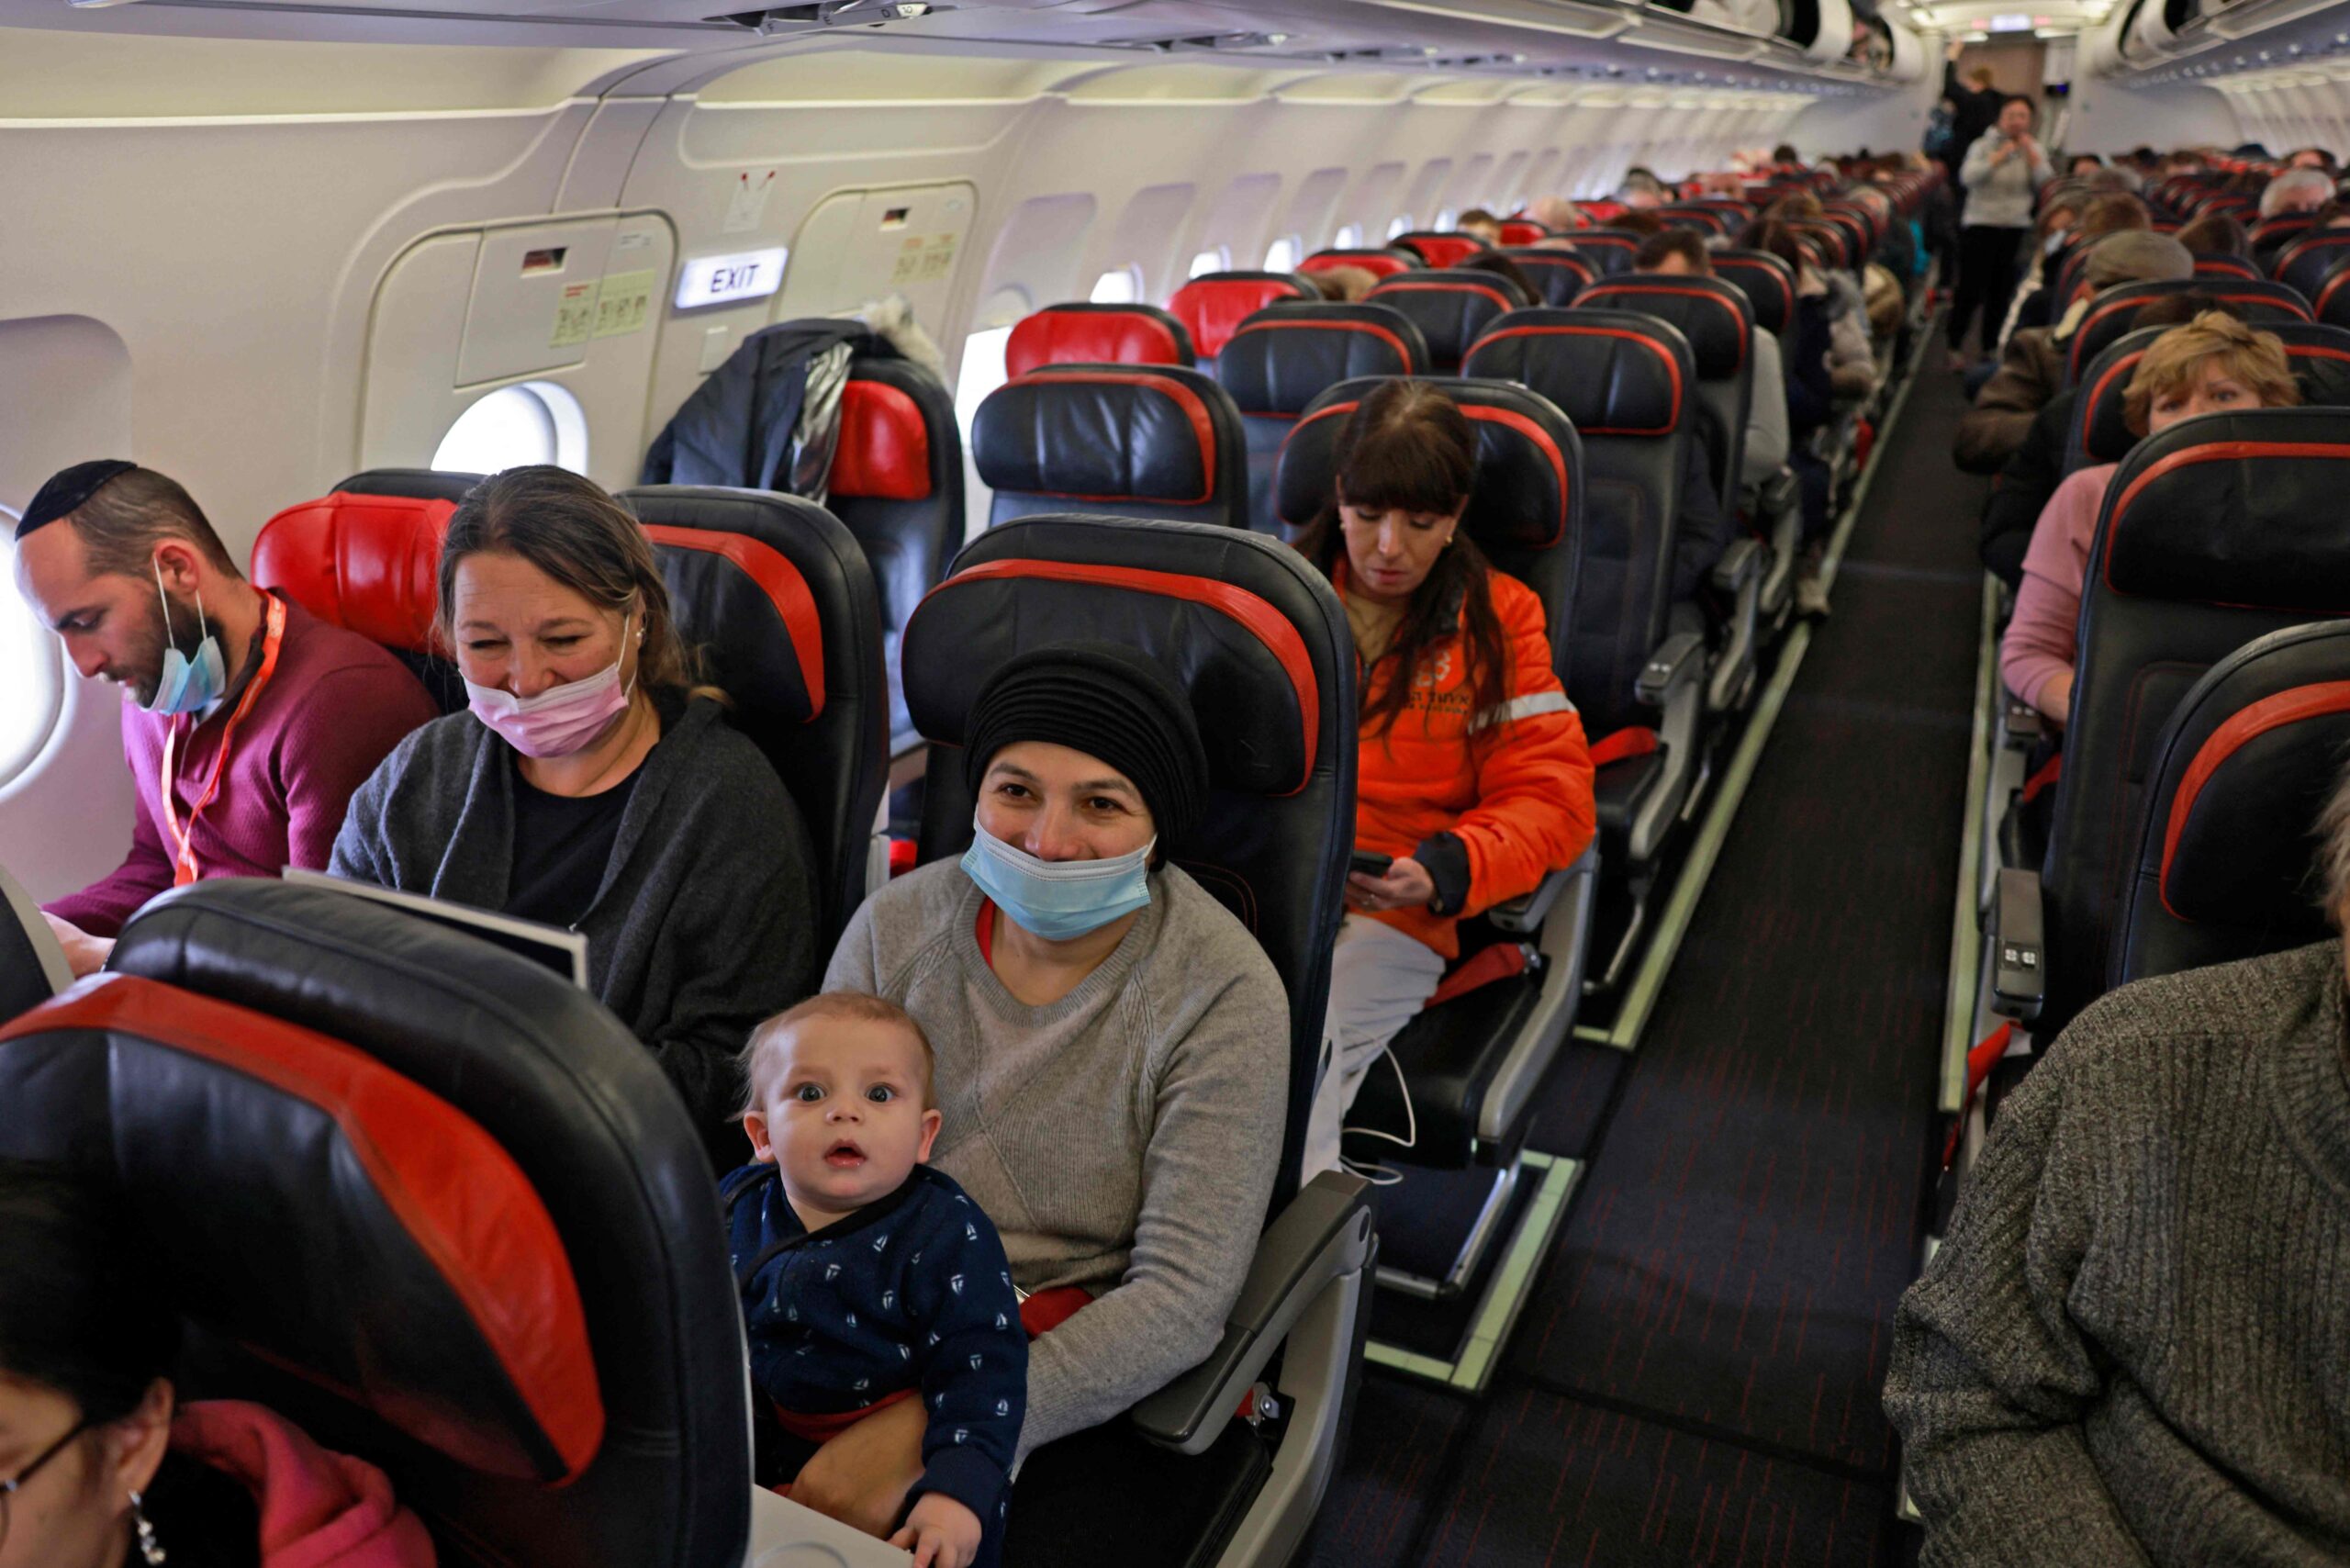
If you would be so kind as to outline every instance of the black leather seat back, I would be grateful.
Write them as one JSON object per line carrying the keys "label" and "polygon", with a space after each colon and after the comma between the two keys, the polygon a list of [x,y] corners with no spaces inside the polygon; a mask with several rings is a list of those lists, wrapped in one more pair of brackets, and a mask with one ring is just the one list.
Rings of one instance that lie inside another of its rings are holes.
{"label": "black leather seat back", "polygon": [[565,1562],[588,1568],[736,1568],[745,1552],[751,1483],[740,1315],[700,1138],[648,1050],[590,996],[528,959],[398,912],[321,889],[260,879],[218,879],[167,893],[129,923],[105,975],[14,1023],[0,1040],[0,1156],[60,1162],[121,1182],[144,1226],[152,1279],[178,1305],[189,1332],[176,1379],[182,1398],[247,1397],[284,1414],[325,1446],[376,1463],[437,1536],[444,1565]]}
{"label": "black leather seat back", "polygon": [[1328,386],[1357,376],[1425,374],[1428,353],[1418,329],[1404,315],[1383,305],[1303,304],[1272,306],[1251,315],[1228,342],[1218,365],[1219,378],[1240,411],[1248,450],[1249,525],[1259,532],[1279,534],[1282,525],[1273,498],[1274,473],[1280,451],[1298,418]]}
{"label": "black leather seat back", "polygon": [[2158,738],[2143,834],[2109,956],[2108,984],[2270,953],[2323,939],[2329,934],[2316,821],[2342,778],[2344,759],[2350,755],[2350,621],[2290,627],[2254,641],[2216,664],[2183,700]]}
{"label": "black leather seat back", "polygon": [[1758,329],[1784,336],[1795,316],[1796,283],[1793,271],[1782,258],[1764,250],[1735,249],[1714,252],[1712,263],[1716,275],[1744,292]]}
{"label": "black leather seat back", "polygon": [[1590,258],[1552,247],[1528,246],[1509,248],[1499,252],[1515,263],[1540,294],[1531,304],[1564,307],[1573,302],[1574,297],[1601,274]]}
{"label": "black leather seat back", "polygon": [[2314,313],[2319,320],[2332,325],[2350,326],[2350,251],[2337,253],[2320,285],[2312,300]]}
{"label": "black leather seat back", "polygon": [[[2105,350],[2081,379],[2068,431],[2066,473],[2087,465],[2121,461],[2139,439],[2127,428],[2126,390],[2147,350],[2169,327],[2134,329]],[[2350,329],[2306,323],[2273,323],[2260,329],[2282,340],[2305,406],[2350,407]]]}
{"label": "black leather seat back", "polygon": [[701,487],[639,487],[619,496],[644,524],[661,563],[681,636],[702,655],[707,678],[733,699],[730,720],[760,747],[794,799],[812,838],[822,905],[819,949],[828,949],[865,896],[868,850],[887,778],[890,734],[879,602],[865,554],[845,527],[814,503],[772,492]]}
{"label": "black leather seat back", "polygon": [[854,361],[843,398],[841,427],[825,506],[849,531],[864,552],[878,594],[890,692],[891,751],[896,752],[918,740],[905,716],[897,677],[899,640],[913,605],[940,577],[964,537],[966,523],[965,473],[960,432],[951,397],[944,384],[910,361],[867,357]]}
{"label": "black leather seat back", "polygon": [[2254,263],[2243,257],[2225,252],[2196,252],[2193,256],[2195,275],[2199,278],[2213,278],[2247,281],[2260,281],[2263,275]]}
{"label": "black leather seat back", "polygon": [[1576,602],[1570,622],[1569,693],[1583,711],[1586,732],[1598,737],[1649,720],[1634,695],[1637,677],[1665,630],[1684,443],[1692,439],[1697,375],[1688,342],[1676,329],[1652,316],[1579,308],[1565,310],[1539,308],[1515,313],[1472,347],[1463,367],[1468,377],[1520,382],[1566,414],[1582,440],[1584,466],[1584,543]]}
{"label": "black leather seat back", "polygon": [[972,421],[972,454],[980,479],[991,487],[990,523],[1081,506],[1091,513],[1247,526],[1247,445],[1240,415],[1222,386],[1198,371],[1173,365],[1050,365],[1009,381],[983,400]]}
{"label": "black leather seat back", "polygon": [[[1479,439],[1474,488],[1460,525],[1497,568],[1525,583],[1542,601],[1559,677],[1569,676],[1570,627],[1580,586],[1583,534],[1583,464],[1581,441],[1572,423],[1547,398],[1512,383],[1463,378],[1437,384],[1470,420]],[[1337,442],[1348,420],[1382,381],[1367,377],[1329,387],[1299,422],[1281,455],[1278,486],[1281,519],[1293,530],[1304,528],[1335,495]]]}
{"label": "black leather seat back", "polygon": [[2314,306],[2331,271],[2346,255],[2350,255],[2350,230],[2333,229],[2298,235],[2276,254],[2273,275],[2277,281],[2298,291]]}
{"label": "black leather seat back", "polygon": [[1655,209],[1660,218],[1669,226],[1685,227],[1710,238],[1727,238],[1732,231],[1732,220],[1717,207],[1691,203],[1673,203]]}
{"label": "black leather seat back", "polygon": [[907,692],[915,720],[932,742],[919,854],[923,862],[962,854],[971,842],[974,804],[959,748],[971,703],[1002,664],[1033,646],[1078,639],[1125,643],[1151,655],[1190,692],[1207,751],[1213,795],[1191,842],[1168,846],[1169,857],[1225,903],[1258,938],[1288,988],[1291,1014],[1289,1115],[1273,1208],[1293,1193],[1313,1089],[1354,821],[1357,707],[1354,651],[1342,604],[1323,577],[1287,545],[1242,531],[1079,516],[1031,516],[975,539],[914,617],[907,636]]}
{"label": "black leather seat back", "polygon": [[2066,364],[2066,385],[2077,385],[2082,374],[2105,348],[2132,329],[2138,309],[2155,297],[2183,293],[2202,293],[2228,301],[2245,320],[2256,326],[2313,319],[2311,310],[2298,294],[2281,285],[2191,277],[2187,279],[2124,283],[2097,294],[2071,339]]}
{"label": "black leather seat back", "polygon": [[1576,230],[1572,236],[1576,253],[1590,262],[1602,277],[1630,272],[1635,255],[1647,237],[1632,230],[1602,228]]}
{"label": "black leather seat back", "polygon": [[2110,933],[2131,876],[2162,724],[2205,671],[2244,644],[2284,626],[2350,612],[2350,534],[2340,527],[2334,499],[2350,488],[2350,410],[2293,408],[2191,419],[2142,441],[2122,463],[2107,490],[2082,597],[2073,701],[2043,874],[2048,936],[2047,1002],[2039,1029],[2052,1033],[2096,995],[2104,976]]}
{"label": "black leather seat back", "polygon": [[1637,274],[1604,280],[1581,295],[1576,308],[1633,312],[1663,320],[1677,329],[1690,344],[1698,377],[1697,396],[1706,416],[1699,422],[1718,498],[1733,508],[1742,487],[1743,451],[1752,394],[1753,314],[1746,294],[1734,284],[1712,277]]}
{"label": "black leather seat back", "polygon": [[1447,375],[1459,374],[1461,358],[1470,344],[1500,317],[1528,303],[1523,292],[1510,280],[1494,274],[1449,269],[1441,271],[1410,271],[1384,280],[1368,294],[1365,302],[1391,307],[1412,320],[1419,329],[1430,351],[1429,373]]}
{"label": "black leather seat back", "polygon": [[1015,379],[1046,365],[1067,364],[1118,364],[1192,366],[1196,356],[1188,330],[1178,318],[1158,307],[1138,304],[1064,303],[1041,308],[1015,325],[1005,344],[1006,375]]}
{"label": "black leather seat back", "polygon": [[1418,258],[1422,266],[1433,269],[1448,268],[1492,248],[1477,235],[1456,231],[1422,230],[1405,231],[1395,236],[1388,242],[1394,248],[1409,251]]}
{"label": "black leather seat back", "polygon": [[66,989],[73,981],[60,946],[32,898],[4,868],[0,870],[0,1023],[12,1018]]}

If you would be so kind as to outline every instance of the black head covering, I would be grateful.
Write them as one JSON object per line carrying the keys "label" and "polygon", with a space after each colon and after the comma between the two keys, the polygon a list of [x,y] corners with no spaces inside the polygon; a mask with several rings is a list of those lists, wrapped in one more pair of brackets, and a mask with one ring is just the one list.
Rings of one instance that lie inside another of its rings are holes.
{"label": "black head covering", "polygon": [[15,536],[18,540],[78,509],[108,482],[138,466],[135,463],[120,460],[95,460],[72,465],[52,476],[36,493],[17,526]]}
{"label": "black head covering", "polygon": [[1208,790],[1207,763],[1188,695],[1159,666],[1131,648],[1113,643],[1052,644],[1021,654],[998,671],[975,700],[964,735],[966,779],[976,800],[989,762],[1006,745],[1024,742],[1054,743],[1098,757],[1136,784],[1153,817],[1163,848],[1181,842],[1200,819]]}

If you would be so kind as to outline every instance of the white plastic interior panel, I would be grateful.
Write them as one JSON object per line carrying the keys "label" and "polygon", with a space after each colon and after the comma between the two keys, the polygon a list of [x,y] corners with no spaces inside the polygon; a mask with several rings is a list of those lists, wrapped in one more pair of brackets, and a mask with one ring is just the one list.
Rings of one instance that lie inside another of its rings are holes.
{"label": "white plastic interior panel", "polygon": [[484,237],[456,375],[460,386],[502,380],[578,363],[592,334],[601,276],[615,222],[610,218],[502,230]]}
{"label": "white plastic interior panel", "polygon": [[769,315],[773,321],[845,312],[890,295],[903,295],[913,307],[916,319],[935,331],[943,320],[977,207],[977,190],[965,181],[930,186],[836,193],[827,197],[805,221],[791,244],[791,263]]}

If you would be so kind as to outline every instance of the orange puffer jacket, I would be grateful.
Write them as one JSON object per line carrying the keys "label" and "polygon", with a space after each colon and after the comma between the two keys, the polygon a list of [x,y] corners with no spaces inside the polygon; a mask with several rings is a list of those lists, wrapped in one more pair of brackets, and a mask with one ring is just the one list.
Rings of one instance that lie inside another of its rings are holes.
{"label": "orange puffer jacket", "polygon": [[[1410,701],[1384,733],[1366,720],[1359,749],[1357,848],[1419,859],[1438,879],[1441,913],[1424,906],[1378,911],[1370,914],[1449,958],[1459,956],[1458,921],[1533,890],[1547,872],[1572,865],[1593,839],[1595,823],[1592,770],[1582,723],[1554,672],[1541,601],[1517,580],[1497,572],[1489,577],[1493,601],[1510,651],[1505,706],[1502,714],[1470,715],[1472,691],[1459,633],[1424,656]],[[1392,653],[1365,674],[1363,711],[1371,713],[1400,662]],[[1443,900],[1448,879],[1458,892],[1464,850],[1467,885],[1457,907]],[[1342,560],[1335,577],[1342,595],[1347,578]],[[1429,842],[1449,834],[1460,849]]]}

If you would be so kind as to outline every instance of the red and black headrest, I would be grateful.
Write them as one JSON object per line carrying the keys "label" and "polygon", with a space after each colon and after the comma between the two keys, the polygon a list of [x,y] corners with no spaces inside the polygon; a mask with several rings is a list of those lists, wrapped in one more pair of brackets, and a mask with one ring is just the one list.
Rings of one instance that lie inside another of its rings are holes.
{"label": "red and black headrest", "polygon": [[1528,219],[1507,218],[1500,221],[1498,226],[1500,243],[1503,248],[1530,247],[1551,235],[1551,231],[1539,223]]}
{"label": "red and black headrest", "polygon": [[[249,569],[255,586],[278,590],[317,617],[404,654],[431,656],[441,653],[436,625],[438,600],[437,571],[442,543],[459,499],[479,476],[380,470],[353,476],[324,497],[286,508],[265,522],[252,547]],[[393,493],[380,487],[405,479],[410,491],[440,493]]]}
{"label": "red and black headrest", "polygon": [[2185,421],[2141,441],[2123,462],[2106,490],[2090,579],[2121,595],[2278,611],[2328,614],[2340,603],[2344,539],[2336,500],[2350,489],[2350,409],[2289,409],[2208,416]]}
{"label": "red and black headrest", "polygon": [[[2132,330],[2100,354],[2084,376],[2077,390],[2067,444],[2075,457],[2066,466],[2119,462],[2138,441],[2126,422],[2126,390],[2148,348],[2170,328],[2154,327]],[[2305,406],[2350,408],[2350,329],[2304,323],[2275,323],[2260,329],[2282,340]]]}
{"label": "red and black headrest", "polygon": [[1420,265],[1431,269],[1443,269],[1490,249],[1479,236],[1463,232],[1431,230],[1411,230],[1397,235],[1390,241],[1393,246],[1410,251],[1420,259]]}
{"label": "red and black headrest", "polygon": [[2307,304],[2298,293],[2278,284],[2188,277],[2185,279],[2128,282],[2105,289],[2095,297],[2072,336],[2067,360],[2067,383],[2076,385],[2084,370],[2110,344],[2132,330],[2139,308],[2154,298],[2182,293],[2203,293],[2225,300],[2254,326],[2314,319]]}
{"label": "red and black headrest", "polygon": [[2312,299],[2317,319],[2330,324],[2350,326],[2350,250],[2327,252],[2332,259]]}
{"label": "red and black headrest", "polygon": [[2221,278],[2248,281],[2262,281],[2262,274],[2253,263],[2243,257],[2225,252],[2198,252],[2193,254],[2195,275],[2199,278]]}
{"label": "red and black headrest", "polygon": [[1695,204],[1684,203],[1668,205],[1656,209],[1659,218],[1670,227],[1686,228],[1707,237],[1726,237],[1731,230],[1731,220],[1718,209]]}
{"label": "red and black headrest", "polygon": [[1516,247],[1500,252],[1514,262],[1538,290],[1539,297],[1529,304],[1561,307],[1572,303],[1577,295],[1601,274],[1590,259],[1571,252],[1547,247]]}
{"label": "red and black headrest", "polygon": [[1370,292],[1365,302],[1389,306],[1414,321],[1427,342],[1434,373],[1449,375],[1456,372],[1466,347],[1501,317],[1529,303],[1515,283],[1496,274],[1447,269],[1439,271],[1411,271],[1385,279]]}
{"label": "red and black headrest", "polygon": [[1823,217],[1818,218],[1791,219],[1786,227],[1819,254],[1823,265],[1848,270],[1855,265],[1854,232],[1851,228]]}
{"label": "red and black headrest", "polygon": [[1635,258],[1646,236],[1630,230],[1596,228],[1577,231],[1572,235],[1576,253],[1584,257],[1604,276],[1630,271]]}
{"label": "red and black headrest", "polygon": [[537,1562],[553,1547],[585,1568],[682,1568],[742,1558],[750,1481],[739,1315],[699,1134],[645,1046],[587,993],[526,958],[380,905],[273,879],[202,881],[153,901],[124,930],[105,977],[16,1022],[0,1040],[0,1154],[92,1169],[125,1184],[154,1251],[150,1271],[191,1329],[180,1368],[189,1389],[269,1405],[325,1445],[376,1462],[442,1540],[462,1540],[481,1561]]}
{"label": "red and black headrest", "polygon": [[1346,266],[1359,268],[1383,278],[1420,265],[1417,253],[1391,247],[1333,247],[1313,252],[1298,263],[1298,273],[1309,274]]}
{"label": "red and black headrest", "polygon": [[1168,309],[1186,326],[1197,354],[1206,358],[1215,358],[1245,319],[1266,306],[1285,301],[1320,301],[1320,293],[1295,274],[1261,271],[1228,271],[1206,274],[1185,284],[1169,301]]}
{"label": "red and black headrest", "polygon": [[1041,366],[1063,364],[1123,364],[1192,366],[1195,353],[1187,330],[1177,318],[1156,306],[1069,303],[1046,307],[1017,323],[1005,344],[1006,375],[1015,378]]}
{"label": "red and black headrest", "polygon": [[1428,368],[1428,351],[1416,325],[1387,305],[1277,304],[1251,314],[1228,342],[1217,365],[1218,379],[1244,415],[1297,415],[1332,385],[1356,377],[1425,375]]}
{"label": "red and black headrest", "polygon": [[1747,249],[1731,249],[1715,252],[1711,260],[1717,276],[1740,289],[1746,295],[1758,329],[1774,333],[1784,333],[1794,318],[1796,307],[1796,281],[1793,270],[1782,258],[1769,252]]}
{"label": "red and black headrest", "polygon": [[2299,292],[2315,305],[2330,272],[2345,254],[2350,254],[2350,230],[2331,229],[2302,234],[2285,244],[2270,263],[2270,276]]}
{"label": "red and black headrest", "polygon": [[1521,382],[1547,398],[1570,419],[1586,442],[1596,437],[1666,437],[1684,430],[1697,377],[1687,340],[1672,324],[1645,314],[1579,308],[1568,309],[1535,308],[1515,314],[1472,345],[1461,370],[1465,376]]}
{"label": "red and black headrest", "polygon": [[996,521],[1027,510],[1066,510],[1072,503],[1143,509],[1137,514],[1224,521],[1246,490],[1245,439],[1231,398],[1213,379],[1181,366],[1051,365],[1007,382],[982,403],[973,419],[971,446],[979,475],[995,492]]}
{"label": "red and black headrest", "polygon": [[2326,937],[2317,820],[2350,755],[2350,622],[2333,622],[2287,628],[2255,640],[2212,666],[2179,703],[2156,743],[2147,818],[2135,871],[2111,944],[2111,983],[2288,949]]}
{"label": "red and black headrest", "polygon": [[901,374],[921,372],[903,362],[869,360],[856,367],[843,388],[837,444],[827,485],[828,496],[841,499],[923,500],[937,493],[933,426],[913,390],[893,379],[861,373],[881,365]]}
{"label": "red and black headrest", "polygon": [[1631,312],[1652,317],[1674,325],[1688,342],[1701,379],[1711,380],[1738,375],[1752,353],[1753,311],[1745,293],[1734,284],[1712,277],[1636,274],[1604,279],[1580,295],[1575,308]]}

